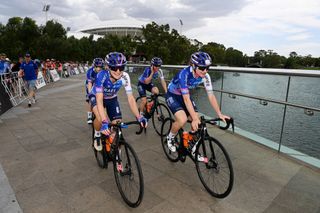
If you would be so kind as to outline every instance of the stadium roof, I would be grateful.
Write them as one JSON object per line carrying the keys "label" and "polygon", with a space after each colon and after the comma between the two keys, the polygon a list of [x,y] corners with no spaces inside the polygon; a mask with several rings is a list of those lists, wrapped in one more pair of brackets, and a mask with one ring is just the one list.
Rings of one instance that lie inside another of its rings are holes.
{"label": "stadium roof", "polygon": [[[73,36],[77,39],[80,39],[84,37],[88,37],[92,35],[88,33],[78,32],[69,32],[71,31],[67,32],[67,37],[69,37]],[[99,38],[103,38],[103,36],[97,35],[94,34],[93,36],[93,40],[95,40],[95,41]]]}
{"label": "stadium roof", "polygon": [[130,27],[143,28],[141,27],[145,25],[149,22],[140,21],[135,19],[130,18],[126,18],[128,19],[116,20],[104,21],[99,23],[95,25],[90,26],[86,26],[85,29],[83,29],[79,30],[79,32],[88,30],[93,29],[101,28],[118,27]]}

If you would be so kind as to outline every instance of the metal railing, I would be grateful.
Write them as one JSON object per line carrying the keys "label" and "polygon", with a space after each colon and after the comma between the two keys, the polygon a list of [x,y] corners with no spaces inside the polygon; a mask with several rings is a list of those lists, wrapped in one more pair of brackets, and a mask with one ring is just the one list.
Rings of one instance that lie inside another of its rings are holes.
{"label": "metal railing", "polygon": [[9,72],[11,73],[7,73],[0,76],[1,80],[1,82],[10,98],[10,100],[13,106],[16,106],[23,102],[26,98],[27,96],[28,90],[25,86],[25,84],[22,79],[18,77],[18,72]]}
{"label": "metal railing", "polygon": [[[221,81],[221,85],[220,89],[212,89],[216,92],[220,92],[220,105],[221,109],[223,108],[222,103],[223,98],[223,94],[229,95],[229,98],[235,99],[237,96],[251,99],[258,100],[261,105],[268,105],[269,101],[271,103],[279,104],[284,106],[280,133],[280,138],[278,148],[278,152],[280,152],[281,147],[283,139],[283,135],[284,131],[287,112],[287,107],[294,107],[304,109],[304,113],[309,116],[313,116],[315,112],[320,112],[320,108],[317,106],[308,106],[304,104],[300,104],[289,102],[288,100],[291,83],[292,77],[303,77],[318,78],[320,81],[320,70],[308,70],[286,69],[269,69],[265,68],[229,67],[210,67],[209,71],[215,71],[222,72]],[[271,98],[249,94],[233,91],[229,91],[225,89],[224,81],[225,75],[227,72],[232,73],[243,73],[247,74],[270,75],[279,75],[287,77],[287,81],[285,89],[285,96],[284,100],[278,100]],[[178,70],[186,67],[187,66],[171,65],[163,65],[162,68],[165,69],[176,69]],[[128,64],[128,67],[139,67],[141,68],[150,66],[151,65],[139,64]]]}

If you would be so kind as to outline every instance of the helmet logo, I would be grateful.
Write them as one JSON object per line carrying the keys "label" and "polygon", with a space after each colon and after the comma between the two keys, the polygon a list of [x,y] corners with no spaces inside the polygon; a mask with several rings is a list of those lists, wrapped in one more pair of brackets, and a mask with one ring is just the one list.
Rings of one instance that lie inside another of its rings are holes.
{"label": "helmet logo", "polygon": [[207,66],[211,64],[210,60],[206,59],[208,60],[205,60],[205,63]]}

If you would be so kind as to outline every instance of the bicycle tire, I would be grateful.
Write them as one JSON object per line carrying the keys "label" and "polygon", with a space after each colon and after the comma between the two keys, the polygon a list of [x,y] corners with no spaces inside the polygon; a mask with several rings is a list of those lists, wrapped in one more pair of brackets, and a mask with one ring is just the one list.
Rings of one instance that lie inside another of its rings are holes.
{"label": "bicycle tire", "polygon": [[[162,136],[161,137],[161,144],[164,152],[167,158],[172,162],[176,162],[179,160],[179,156],[178,151],[176,152],[171,152],[167,145],[167,141],[166,136],[168,135],[171,128],[172,124],[174,120],[171,118],[166,118],[162,124],[161,131],[161,135],[164,135]],[[178,140],[180,138],[176,138],[181,135],[179,134],[178,133],[174,140]]]}
{"label": "bicycle tire", "polygon": [[[155,109],[152,115],[152,123],[155,130],[158,135],[161,136],[165,136],[163,135],[162,135],[161,130],[162,124],[165,119],[167,115],[171,118],[172,117],[169,109],[165,104],[161,103],[159,103]],[[166,112],[166,113],[163,112],[167,111]],[[157,123],[159,124],[156,124]]]}
{"label": "bicycle tire", "polygon": [[[129,206],[134,208],[140,205],[143,198],[144,192],[144,184],[142,171],[139,159],[138,159],[137,155],[131,145],[123,141],[119,141],[119,146],[121,150],[120,158],[122,163],[122,170],[118,170],[118,162],[119,160],[115,157],[113,158],[114,174],[117,186],[122,198]],[[128,194],[126,188],[125,181],[128,180],[130,186],[134,184],[133,181],[136,179],[138,180],[138,186],[137,184],[138,191],[134,197],[130,196],[132,191]],[[132,170],[136,167],[136,171]],[[115,156],[117,154],[114,152]],[[136,175],[138,178],[135,178]]]}
{"label": "bicycle tire", "polygon": [[[195,161],[196,165],[196,169],[201,182],[207,191],[213,196],[217,198],[223,198],[227,197],[230,193],[233,187],[234,178],[234,174],[231,160],[226,150],[218,140],[211,137],[209,137],[199,143],[196,149],[195,159],[198,159],[199,154],[207,159],[205,162]],[[209,177],[205,177],[205,173],[213,173]],[[225,182],[225,184],[222,183]]]}

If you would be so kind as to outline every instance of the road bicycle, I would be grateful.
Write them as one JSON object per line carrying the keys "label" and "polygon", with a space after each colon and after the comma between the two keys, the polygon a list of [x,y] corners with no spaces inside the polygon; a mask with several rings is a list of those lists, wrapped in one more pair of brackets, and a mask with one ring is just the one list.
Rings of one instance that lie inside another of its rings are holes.
{"label": "road bicycle", "polygon": [[[165,95],[163,94],[151,94],[153,95],[147,97],[147,103],[144,112],[143,112],[145,117],[148,119],[152,118],[152,123],[155,130],[157,134],[161,136],[161,126],[166,117],[170,117],[171,119],[171,113],[168,107],[163,103],[159,102],[158,98],[159,96],[163,97]],[[137,97],[136,100],[138,107],[140,106],[141,98],[142,97]]]}
{"label": "road bicycle", "polygon": [[[119,191],[124,201],[131,207],[135,207],[139,206],[143,198],[144,190],[144,186],[143,175],[140,163],[136,153],[130,144],[126,142],[122,133],[122,129],[126,128],[130,125],[136,124],[140,126],[139,131],[135,134],[141,134],[143,129],[138,121],[133,121],[124,123],[120,122],[116,124],[110,124],[111,134],[110,136],[101,135],[102,151],[97,151],[92,144],[94,152],[98,165],[102,168],[108,168],[108,162],[112,162],[114,171],[115,180]],[[94,142],[94,128],[92,136]]]}
{"label": "road bicycle", "polygon": [[[173,141],[173,145],[175,145],[177,151],[173,152],[168,148],[167,143],[166,135],[168,135],[174,120],[171,118],[166,118],[163,123],[161,129],[161,135],[165,135],[161,139],[161,143],[165,154],[170,161],[175,162],[179,161],[185,162],[187,156],[189,156],[195,164],[197,172],[201,182],[207,191],[213,196],[219,198],[224,198],[229,195],[233,187],[234,175],[232,163],[226,150],[220,142],[215,138],[209,135],[207,129],[206,124],[217,125],[217,121],[222,121],[218,118],[212,119],[206,119],[201,115],[199,129],[195,132],[186,132],[181,128]],[[227,120],[227,125],[219,128],[225,130],[231,126],[234,131],[234,125],[232,117],[230,120]]]}

